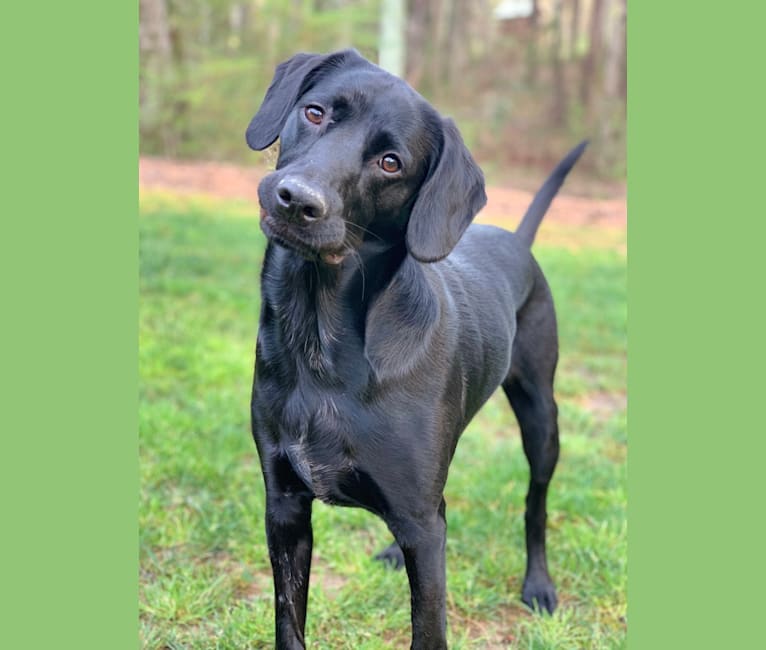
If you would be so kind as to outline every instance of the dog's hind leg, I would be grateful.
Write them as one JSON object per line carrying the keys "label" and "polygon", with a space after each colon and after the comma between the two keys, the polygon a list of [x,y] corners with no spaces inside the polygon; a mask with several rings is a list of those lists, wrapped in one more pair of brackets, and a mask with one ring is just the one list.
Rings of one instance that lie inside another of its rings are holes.
{"label": "dog's hind leg", "polygon": [[546,556],[546,500],[548,488],[559,454],[557,408],[553,393],[553,381],[558,354],[556,323],[550,291],[541,274],[527,302],[518,315],[518,327],[514,344],[511,370],[503,386],[520,426],[524,451],[530,466],[530,476],[525,515],[527,566],[521,600],[531,608],[553,612],[557,603],[556,591],[548,572]]}
{"label": "dog's hind leg", "polygon": [[387,547],[375,555],[374,559],[383,563],[393,569],[398,570],[404,567],[405,565],[404,555],[401,548],[395,540]]}

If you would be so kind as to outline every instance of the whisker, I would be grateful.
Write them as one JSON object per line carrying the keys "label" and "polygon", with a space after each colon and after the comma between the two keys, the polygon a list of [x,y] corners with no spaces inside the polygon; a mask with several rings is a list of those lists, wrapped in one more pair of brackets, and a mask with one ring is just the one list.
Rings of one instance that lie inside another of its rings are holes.
{"label": "whisker", "polygon": [[362,292],[361,299],[364,300],[366,284],[366,279],[365,275],[364,262],[362,257],[357,250],[353,249],[352,248],[351,252],[354,257],[358,260],[359,266],[361,272],[362,280]]}
{"label": "whisker", "polygon": [[352,222],[345,219],[344,218],[344,222],[350,227],[357,228],[363,232],[368,234],[374,237],[380,241],[384,241],[382,237],[358,224]]}

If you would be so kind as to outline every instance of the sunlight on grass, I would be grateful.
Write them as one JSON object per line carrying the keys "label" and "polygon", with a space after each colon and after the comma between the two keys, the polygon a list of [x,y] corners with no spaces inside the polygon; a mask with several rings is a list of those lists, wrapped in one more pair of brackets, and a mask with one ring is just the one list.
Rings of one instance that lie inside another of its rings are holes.
{"label": "sunlight on grass", "polygon": [[[140,242],[140,579],[140,631],[143,648],[260,648],[273,646],[272,586],[263,526],[263,485],[249,429],[249,399],[258,309],[258,277],[265,244],[253,206],[146,192],[141,197]],[[554,617],[532,616],[519,601],[524,569],[523,510],[528,472],[515,421],[501,393],[494,396],[470,425],[458,448],[447,485],[449,634],[452,648],[623,648],[626,636],[626,358],[625,257],[616,250],[593,248],[573,250],[542,245],[535,250],[556,298],[561,336],[561,358],[557,380],[562,442],[561,458],[550,492],[549,564],[562,603]],[[317,505],[314,509],[315,542],[307,636],[310,648],[405,648],[409,642],[409,595],[405,573],[385,570],[369,557],[391,541],[384,523],[364,511]]]}

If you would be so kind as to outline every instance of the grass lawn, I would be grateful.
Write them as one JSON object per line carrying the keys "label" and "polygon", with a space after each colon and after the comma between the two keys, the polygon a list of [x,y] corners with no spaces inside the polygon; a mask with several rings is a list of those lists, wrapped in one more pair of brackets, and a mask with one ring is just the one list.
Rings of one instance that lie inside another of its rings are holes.
{"label": "grass lawn", "polygon": [[[254,445],[249,432],[249,400],[259,303],[258,279],[265,242],[258,226],[256,206],[144,193],[141,199],[140,236],[140,635],[143,649],[237,649],[273,647],[273,597],[263,521],[264,492]],[[459,444],[446,489],[448,529],[447,555],[449,639],[451,648],[617,648],[626,644],[626,258],[620,250],[593,246],[574,250],[546,245],[544,237],[534,251],[549,279],[558,309],[561,349],[557,386],[560,413],[561,455],[549,496],[549,565],[561,602],[554,617],[530,615],[519,599],[524,570],[523,510],[528,472],[515,419],[501,393],[494,396],[470,425]],[[314,509],[314,550],[306,640],[312,649],[409,648],[409,595],[405,573],[387,570],[369,557],[391,541],[383,522],[363,510],[328,507],[316,501]]]}

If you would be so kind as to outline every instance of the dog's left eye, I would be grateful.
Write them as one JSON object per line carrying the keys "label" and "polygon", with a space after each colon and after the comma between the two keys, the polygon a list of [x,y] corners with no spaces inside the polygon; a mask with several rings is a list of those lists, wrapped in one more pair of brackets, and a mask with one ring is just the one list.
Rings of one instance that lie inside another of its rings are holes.
{"label": "dog's left eye", "polygon": [[307,120],[312,123],[319,126],[322,122],[324,117],[324,110],[320,107],[316,105],[308,105],[304,110],[304,114]]}
{"label": "dog's left eye", "polygon": [[398,172],[401,168],[401,163],[399,159],[394,154],[388,154],[379,161],[379,165],[383,171],[392,174]]}

